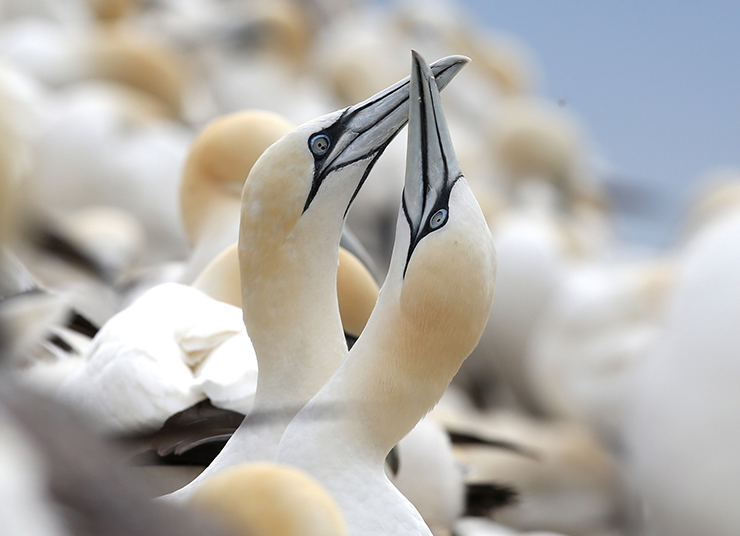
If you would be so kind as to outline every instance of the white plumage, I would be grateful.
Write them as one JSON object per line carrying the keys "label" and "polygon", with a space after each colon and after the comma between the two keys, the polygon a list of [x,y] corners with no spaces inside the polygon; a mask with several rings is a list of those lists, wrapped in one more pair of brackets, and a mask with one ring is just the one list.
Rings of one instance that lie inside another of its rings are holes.
{"label": "white plumage", "polygon": [[78,370],[64,381],[58,393],[61,397],[90,414],[105,430],[113,432],[147,431],[159,428],[168,417],[187,408],[211,395],[214,403],[222,402],[225,407],[244,409],[250,407],[256,375],[256,358],[245,332],[239,308],[217,301],[188,286],[169,283],[153,288],[126,309],[109,320],[92,341]]}

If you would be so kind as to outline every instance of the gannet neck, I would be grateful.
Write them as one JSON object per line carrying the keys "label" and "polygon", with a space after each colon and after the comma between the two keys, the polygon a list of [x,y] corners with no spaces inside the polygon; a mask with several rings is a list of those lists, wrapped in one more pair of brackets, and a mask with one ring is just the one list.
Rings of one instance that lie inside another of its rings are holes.
{"label": "gannet neck", "polygon": [[200,220],[197,232],[194,236],[193,247],[184,272],[180,279],[182,283],[191,284],[198,276],[219,253],[236,241],[238,237],[238,224],[242,205],[238,196],[229,197],[223,193],[214,190],[203,194],[203,204],[200,208],[205,211]]}
{"label": "gannet neck", "polygon": [[[308,133],[298,131],[290,134],[265,152],[255,165],[244,188],[239,247],[242,287],[242,299],[245,323],[259,359],[259,373],[255,407],[270,407],[305,403],[328,377],[347,351],[339,316],[336,292],[336,271],[340,236],[343,219],[341,213],[325,219],[313,217],[320,211],[314,211],[301,218],[313,171],[313,160],[305,144]],[[294,389],[285,389],[285,385],[292,385]]]}
{"label": "gannet neck", "polygon": [[[368,269],[357,257],[340,246],[339,251],[339,264],[337,270],[337,291],[340,314],[345,334],[357,339],[364,328],[377,300],[379,288]],[[201,273],[191,285],[214,299],[242,308],[241,279],[238,255],[238,244],[234,243],[219,254]]]}

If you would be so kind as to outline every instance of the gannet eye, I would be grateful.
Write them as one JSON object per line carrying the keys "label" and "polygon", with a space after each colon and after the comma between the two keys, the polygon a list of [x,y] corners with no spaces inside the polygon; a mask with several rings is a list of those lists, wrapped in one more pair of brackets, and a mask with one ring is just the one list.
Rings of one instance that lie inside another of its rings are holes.
{"label": "gannet eye", "polygon": [[448,214],[448,210],[442,208],[435,212],[432,216],[429,221],[429,225],[432,230],[434,230],[442,226],[446,222]]}
{"label": "gannet eye", "polygon": [[325,154],[328,150],[330,146],[330,140],[328,136],[324,134],[319,134],[312,137],[309,142],[309,146],[313,154],[317,156],[321,156]]}

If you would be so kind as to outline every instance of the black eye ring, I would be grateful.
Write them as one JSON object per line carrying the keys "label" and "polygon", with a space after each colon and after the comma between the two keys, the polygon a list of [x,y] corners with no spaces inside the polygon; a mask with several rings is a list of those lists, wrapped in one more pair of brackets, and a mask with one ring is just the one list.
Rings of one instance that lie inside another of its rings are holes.
{"label": "black eye ring", "polygon": [[328,136],[324,134],[317,134],[310,139],[309,144],[310,149],[314,155],[319,156],[326,154],[329,149],[331,144],[330,140]]}
{"label": "black eye ring", "polygon": [[441,208],[436,212],[432,215],[429,221],[429,225],[432,230],[435,230],[442,226],[446,221],[448,216],[448,212],[445,208]]}

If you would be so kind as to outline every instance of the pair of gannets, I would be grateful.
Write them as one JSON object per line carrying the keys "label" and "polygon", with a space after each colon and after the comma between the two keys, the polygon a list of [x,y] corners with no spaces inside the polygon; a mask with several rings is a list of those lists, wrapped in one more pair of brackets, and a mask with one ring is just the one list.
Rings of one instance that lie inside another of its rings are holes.
{"label": "pair of gannets", "polygon": [[406,179],[391,265],[376,306],[365,329],[340,367],[288,426],[277,450],[276,461],[297,465],[315,476],[334,496],[344,513],[351,534],[429,534],[429,529],[409,501],[389,482],[382,468],[387,453],[436,404],[459,367],[478,342],[486,322],[493,297],[496,264],[493,241],[482,213],[460,170],[447,129],[433,75],[419,54],[413,53],[410,118]]}
{"label": "pair of gannets", "polygon": [[[415,53],[412,68],[409,144],[406,182],[390,271],[367,326],[340,367],[287,426],[277,449],[274,460],[303,468],[328,489],[342,509],[350,534],[389,534],[401,531],[417,534],[430,534],[419,513],[385,476],[384,461],[389,451],[418,421],[436,403],[459,366],[478,341],[491,307],[495,274],[495,255],[491,237],[481,212],[457,164],[443,116],[434,77],[419,55]],[[256,184],[251,176],[245,189],[242,231],[272,205],[251,213],[249,188]],[[244,304],[247,324],[259,356],[257,326],[264,329],[251,314],[250,288],[247,280]],[[312,139],[332,143],[330,127],[313,135]],[[327,202],[327,195],[319,190],[313,201]],[[305,194],[293,201],[300,211]],[[310,217],[311,206],[301,217]],[[270,262],[264,255],[259,261]],[[262,383],[258,382],[258,398]]]}
{"label": "pair of gannets", "polygon": [[[243,191],[239,251],[244,319],[259,365],[254,408],[220,454],[198,479],[173,495],[175,499],[184,499],[206,478],[224,468],[244,461],[273,460],[282,434],[292,418],[318,391],[335,370],[347,352],[337,301],[336,267],[340,239],[347,210],[380,154],[408,120],[408,80],[404,80],[359,104],[314,120],[299,127],[268,148],[253,166]],[[445,85],[468,60],[459,56],[446,58],[434,64],[440,86]]]}
{"label": "pair of gannets", "polygon": [[[243,331],[238,298],[233,298],[244,275],[235,274],[233,251],[216,260],[198,280],[196,288],[218,294],[231,305],[215,302],[191,287],[169,284],[154,288],[108,322],[94,340],[85,357],[84,365],[65,380],[61,390],[65,397],[88,409],[108,431],[130,431],[155,429],[174,413],[185,409],[207,395],[217,404],[243,412],[248,412],[254,392],[255,361],[251,345]],[[271,141],[285,126],[271,114],[245,113],[219,120],[198,139],[189,162],[183,193],[184,212],[193,217],[185,220],[192,229],[215,229],[202,221],[221,211],[225,217],[217,231],[229,233],[228,195],[215,193],[220,182],[240,183],[240,175],[246,175],[256,156],[250,155],[236,157],[232,139],[244,141],[244,132],[251,128],[262,135],[260,142]],[[362,295],[363,303],[370,301],[370,306],[353,313],[345,306],[351,325],[341,331],[357,338],[374,302],[374,288]],[[284,260],[295,272],[296,284],[302,284],[305,265],[292,263],[290,258]],[[405,122],[405,117],[396,120],[389,126],[381,123],[389,139]],[[322,278],[335,286],[326,292],[336,298],[336,259],[331,274],[324,274]],[[343,252],[349,273],[359,273],[361,267]],[[208,207],[202,214],[190,207],[198,195]],[[440,66],[454,73],[462,63],[456,58]],[[213,159],[208,150],[215,148],[219,154],[232,157],[225,162]],[[296,324],[285,318],[280,320],[283,330],[291,330]],[[290,310],[299,302],[288,295],[284,304]],[[393,103],[384,102],[379,113],[393,110]],[[338,211],[337,233],[341,232],[342,211]],[[369,277],[365,274],[362,288],[369,288]],[[357,119],[368,121],[359,108]],[[342,356],[346,350],[343,337],[340,341]],[[348,198],[359,184],[353,184],[347,194]],[[229,369],[225,364],[232,361],[236,369]],[[203,232],[202,239],[208,239],[211,234]],[[392,93],[390,99],[404,99]],[[250,251],[257,245],[250,240]],[[222,277],[230,269],[229,279]],[[228,398],[219,397],[217,389]],[[313,311],[305,314],[312,319]],[[290,185],[282,185],[289,191]]]}

